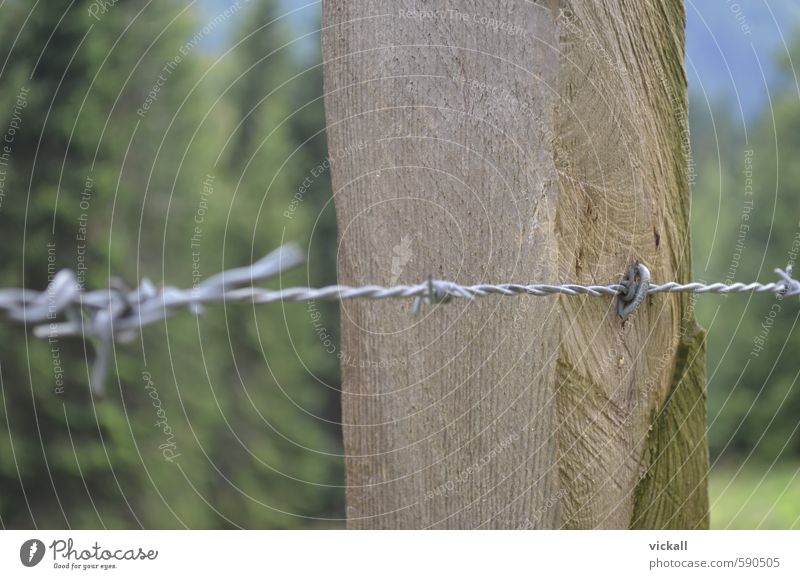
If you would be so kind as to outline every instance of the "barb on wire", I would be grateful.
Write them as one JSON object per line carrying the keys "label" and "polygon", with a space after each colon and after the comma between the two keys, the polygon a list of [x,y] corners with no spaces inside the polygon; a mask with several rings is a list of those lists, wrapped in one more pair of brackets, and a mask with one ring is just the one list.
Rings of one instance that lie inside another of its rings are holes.
{"label": "barb on wire", "polygon": [[209,278],[194,288],[187,290],[167,286],[158,290],[148,279],[144,279],[136,290],[129,291],[121,282],[112,280],[107,289],[84,292],[72,270],[60,270],[43,292],[20,289],[0,290],[0,307],[10,318],[32,326],[35,337],[50,339],[68,336],[84,336],[93,341],[95,348],[95,361],[91,376],[91,386],[94,393],[101,396],[104,392],[104,379],[107,373],[114,341],[125,343],[136,337],[140,328],[171,316],[184,307],[197,314],[202,313],[202,304],[223,302],[242,286],[273,277],[282,271],[303,263],[303,253],[295,245],[285,245],[250,266],[224,271]]}
{"label": "barb on wire", "polygon": [[469,300],[490,295],[513,296],[519,295],[544,296],[559,294],[570,296],[618,297],[618,314],[624,319],[639,307],[646,296],[661,293],[772,293],[783,296],[800,295],[800,282],[794,279],[791,265],[784,270],[775,269],[780,278],[776,283],[687,283],[668,282],[660,285],[650,283],[650,272],[644,264],[637,262],[619,283],[604,285],[559,284],[490,284],[462,285],[454,282],[429,278],[426,282],[414,285],[381,286],[373,285],[356,287],[335,285],[320,288],[294,287],[272,290],[253,285],[302,263],[303,255],[298,247],[289,243],[251,265],[225,271],[210,277],[192,289],[181,289],[169,286],[158,288],[145,278],[135,290],[130,290],[117,280],[112,280],[107,289],[84,292],[72,270],[60,270],[42,292],[25,289],[0,289],[0,307],[11,319],[33,326],[34,336],[41,338],[84,336],[94,341],[96,358],[91,377],[91,389],[96,394],[102,396],[114,342],[127,342],[136,337],[142,327],[166,319],[185,307],[195,314],[202,314],[203,305],[236,302],[260,304],[282,301],[298,302],[323,300],[415,298],[414,311],[418,312],[423,304],[446,303],[454,297]]}

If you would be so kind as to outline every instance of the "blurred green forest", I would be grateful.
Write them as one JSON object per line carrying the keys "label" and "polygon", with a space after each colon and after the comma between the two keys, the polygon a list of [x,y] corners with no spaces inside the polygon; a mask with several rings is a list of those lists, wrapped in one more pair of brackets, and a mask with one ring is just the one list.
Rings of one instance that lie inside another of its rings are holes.
{"label": "blurred green forest", "polygon": [[[184,288],[225,268],[246,265],[291,239],[310,251],[308,269],[283,275],[282,284],[322,285],[335,282],[335,228],[327,176],[313,180],[296,202],[298,187],[326,157],[320,55],[295,50],[290,29],[274,1],[254,0],[208,18],[186,3],[125,0],[110,3],[60,0],[41,3],[7,0],[0,9],[0,132],[11,137],[2,166],[0,287],[44,287],[58,268],[75,268],[87,288],[103,288],[113,274],[133,286],[143,277]],[[330,337],[338,337],[338,313],[334,306],[316,304],[316,313],[301,307],[213,307],[200,318],[186,313],[145,329],[141,340],[117,348],[104,399],[91,397],[88,387],[93,344],[72,340],[37,340],[18,326],[2,324],[0,359],[0,463],[0,525],[13,528],[278,528],[342,526],[343,501],[337,357],[321,346],[317,314]],[[222,56],[203,49],[204,41],[222,26],[230,27],[229,49]]]}
{"label": "blurred green forest", "polygon": [[[797,326],[800,307],[797,299],[742,295],[738,296],[700,296],[696,303],[696,315],[707,331],[709,441],[712,465],[710,490],[713,528],[800,528],[800,393],[798,357],[800,338]],[[694,169],[692,211],[694,276],[697,280],[726,282],[777,281],[774,268],[799,267],[800,240],[800,95],[791,61],[800,62],[800,42],[793,43],[789,57],[780,58],[781,83],[770,91],[768,103],[754,118],[741,120],[731,102],[710,102],[699,92],[690,94],[690,122]]]}
{"label": "blurred green forest", "polygon": [[[223,269],[247,264],[291,239],[308,249],[307,267],[283,275],[280,284],[324,285],[335,282],[335,225],[328,174],[317,169],[326,159],[319,42],[314,37],[301,43],[276,0],[253,0],[212,15],[181,2],[54,0],[43,3],[5,0],[0,11],[0,286],[44,288],[57,268],[76,268],[87,288],[105,287],[112,274],[132,285],[143,278],[184,288]],[[209,307],[201,318],[185,313],[145,329],[141,339],[117,348],[105,398],[93,397],[88,389],[93,343],[37,340],[17,326],[0,323],[0,428],[9,435],[0,437],[0,526],[11,528],[341,528],[344,478],[339,421],[338,310],[333,304]],[[712,525],[719,528],[800,528],[800,395],[796,357],[799,303],[765,296],[698,297],[696,314],[708,331],[709,420]],[[691,94],[694,277],[706,281],[774,281],[773,268],[795,261],[800,250],[800,99],[789,59],[783,60],[783,82],[761,114],[742,123],[728,102],[709,102],[699,93]],[[207,51],[204,44],[225,27],[224,48]],[[790,53],[800,63],[800,43]]]}

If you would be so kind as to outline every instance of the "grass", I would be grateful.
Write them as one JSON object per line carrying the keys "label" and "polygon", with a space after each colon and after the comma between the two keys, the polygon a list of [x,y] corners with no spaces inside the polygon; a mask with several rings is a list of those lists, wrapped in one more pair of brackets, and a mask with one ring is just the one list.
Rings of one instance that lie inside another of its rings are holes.
{"label": "grass", "polygon": [[800,464],[790,463],[771,467],[745,463],[744,465],[734,464],[717,465],[711,472],[709,487],[712,529],[800,529]]}

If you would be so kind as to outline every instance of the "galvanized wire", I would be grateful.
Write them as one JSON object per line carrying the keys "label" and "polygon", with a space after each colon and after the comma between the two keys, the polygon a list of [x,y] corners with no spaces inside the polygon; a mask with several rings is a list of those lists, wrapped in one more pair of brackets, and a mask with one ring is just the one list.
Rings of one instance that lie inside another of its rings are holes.
{"label": "galvanized wire", "polygon": [[0,289],[0,307],[10,319],[32,326],[35,337],[50,339],[72,336],[81,336],[95,340],[96,360],[91,379],[93,392],[102,394],[104,377],[107,371],[114,341],[125,342],[134,338],[142,327],[165,319],[185,308],[199,315],[206,304],[241,303],[261,304],[277,302],[336,301],[351,299],[417,298],[413,309],[417,312],[423,303],[444,303],[452,298],[471,299],[492,295],[509,296],[548,296],[558,294],[570,296],[619,297],[623,317],[638,306],[644,296],[661,293],[771,293],[784,296],[800,295],[800,282],[792,278],[792,268],[774,270],[781,280],[770,283],[677,283],[649,284],[649,271],[638,263],[621,282],[603,285],[559,284],[516,284],[512,283],[463,285],[450,281],[429,279],[421,284],[387,286],[371,285],[358,287],[335,285],[320,288],[294,287],[273,290],[254,286],[256,282],[266,280],[302,262],[304,254],[292,244],[280,248],[250,266],[224,271],[209,278],[191,289],[181,289],[169,286],[158,288],[145,278],[135,290],[129,290],[116,280],[107,289],[84,292],[73,271],[63,270],[57,273],[43,292],[26,289]]}

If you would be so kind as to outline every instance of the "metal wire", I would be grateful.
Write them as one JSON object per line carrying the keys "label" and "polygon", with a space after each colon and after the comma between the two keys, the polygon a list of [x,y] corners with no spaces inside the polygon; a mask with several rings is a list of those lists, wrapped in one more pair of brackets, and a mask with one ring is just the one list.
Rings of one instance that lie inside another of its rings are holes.
{"label": "metal wire", "polygon": [[304,256],[298,247],[289,243],[251,265],[221,272],[190,289],[170,287],[157,288],[145,278],[135,290],[129,290],[116,280],[107,289],[84,292],[73,271],[63,270],[57,273],[43,292],[21,289],[0,289],[0,307],[10,319],[32,326],[35,337],[50,339],[72,336],[82,336],[95,340],[96,360],[91,379],[92,390],[100,396],[103,392],[103,381],[108,368],[113,342],[127,342],[134,338],[142,327],[168,318],[184,308],[200,315],[205,304],[234,303],[262,304],[276,302],[332,301],[361,298],[366,299],[415,298],[414,311],[418,311],[423,303],[445,303],[453,298],[470,299],[491,295],[512,296],[522,295],[545,296],[560,294],[570,296],[619,297],[620,314],[623,318],[639,306],[644,296],[661,293],[771,293],[784,296],[800,295],[800,282],[792,278],[792,268],[775,269],[781,280],[773,283],[668,283],[650,285],[648,269],[641,264],[635,264],[621,282],[603,285],[559,284],[490,284],[462,285],[454,282],[429,278],[426,282],[414,285],[379,286],[373,285],[356,287],[335,285],[320,288],[296,287],[273,290],[254,286],[255,282],[265,280],[301,263]]}

